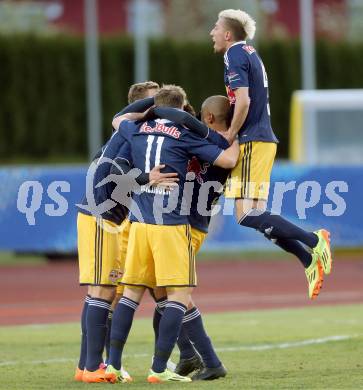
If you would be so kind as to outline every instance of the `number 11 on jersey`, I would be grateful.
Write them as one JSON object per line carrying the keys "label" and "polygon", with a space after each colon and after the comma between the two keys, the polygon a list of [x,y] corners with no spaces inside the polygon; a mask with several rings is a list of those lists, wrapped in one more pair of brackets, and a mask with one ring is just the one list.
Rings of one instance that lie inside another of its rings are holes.
{"label": "number 11 on jersey", "polygon": [[145,173],[149,173],[152,168],[149,166],[151,165],[150,161],[154,142],[154,141],[156,137],[156,147],[155,158],[155,162],[154,166],[156,166],[160,164],[161,155],[161,151],[162,147],[165,137],[161,137],[152,135],[147,136],[147,146],[145,156]]}

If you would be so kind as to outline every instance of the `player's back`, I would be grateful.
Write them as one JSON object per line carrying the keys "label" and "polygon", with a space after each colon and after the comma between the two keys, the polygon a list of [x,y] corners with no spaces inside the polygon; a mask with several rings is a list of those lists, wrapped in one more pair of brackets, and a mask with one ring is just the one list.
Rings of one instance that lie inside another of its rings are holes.
{"label": "player's back", "polygon": [[[83,206],[78,206],[79,210],[83,213],[100,217],[100,216],[117,224],[120,224],[126,217],[128,213],[128,209],[122,205],[118,203],[109,210],[102,211],[101,215],[97,214],[100,212],[97,208],[102,203],[111,199],[111,195],[117,184],[111,181],[101,186],[97,185],[108,176],[115,157],[120,147],[125,141],[118,131],[116,131],[98,153],[88,169],[86,184],[86,194],[82,200],[81,205]],[[89,209],[90,202],[95,206],[95,210]]]}
{"label": "player's back", "polygon": [[[187,172],[188,160],[195,155],[212,164],[223,150],[212,143],[193,134],[186,128],[163,119],[159,119],[136,125],[129,121],[129,127],[133,127],[131,141],[131,150],[133,166],[147,173],[156,165],[165,164],[164,172],[176,172],[179,178],[178,187],[170,191],[146,186],[142,187],[142,192],[133,196],[134,200],[139,208],[145,223],[154,224],[175,225],[188,224],[189,206],[193,192],[183,191]],[[131,215],[131,221],[137,221],[136,215]]]}

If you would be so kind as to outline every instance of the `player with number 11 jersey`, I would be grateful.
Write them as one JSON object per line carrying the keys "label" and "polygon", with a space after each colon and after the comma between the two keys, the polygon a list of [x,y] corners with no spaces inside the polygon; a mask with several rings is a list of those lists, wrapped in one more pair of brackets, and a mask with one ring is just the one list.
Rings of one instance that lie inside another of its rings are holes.
{"label": "player with number 11 jersey", "polygon": [[[211,164],[230,169],[236,164],[239,154],[239,149],[237,141],[225,151],[208,140],[197,136],[184,127],[163,119],[150,120],[142,123],[129,121],[125,118],[120,117],[119,131],[128,139],[127,146],[123,145],[118,154],[118,158],[129,161],[129,165],[146,173],[156,165],[165,165],[165,172],[178,172],[179,186],[171,191],[153,189],[148,186],[142,188],[141,192],[132,194],[135,205],[130,208],[131,225],[124,273],[121,282],[126,285],[123,300],[120,304],[119,316],[125,320],[129,314],[130,318],[121,327],[121,331],[112,328],[111,333],[110,366],[120,366],[120,359],[132,322],[133,312],[130,316],[130,306],[136,310],[146,288],[165,287],[168,299],[159,326],[159,335],[156,342],[154,357],[148,380],[151,384],[169,381],[189,382],[190,378],[172,373],[165,367],[177,340],[187,306],[191,301],[191,287],[196,286],[195,256],[192,244],[191,229],[188,219],[191,205],[184,205],[184,188],[189,160],[194,156]],[[185,105],[185,92],[177,86],[165,86],[154,96],[155,104],[180,109]]]}

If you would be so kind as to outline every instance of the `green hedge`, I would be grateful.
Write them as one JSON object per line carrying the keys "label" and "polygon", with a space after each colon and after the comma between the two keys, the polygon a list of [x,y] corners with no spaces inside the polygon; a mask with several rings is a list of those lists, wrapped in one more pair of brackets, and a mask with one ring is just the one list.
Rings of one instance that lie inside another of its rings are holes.
{"label": "green hedge", "polygon": [[[65,159],[75,156],[79,158],[87,158],[87,144],[85,90],[84,43],[80,38],[65,37],[1,36],[0,41],[0,157],[2,161],[16,157],[33,159],[41,161],[60,156]],[[182,85],[186,90],[193,105],[198,109],[203,99],[212,94],[224,94],[222,56],[213,55],[211,43],[182,43],[166,40],[150,42],[150,78],[160,83],[174,83]],[[290,98],[292,91],[300,87],[300,58],[298,42],[273,41],[260,43],[258,48],[269,76],[271,109],[273,126],[280,140],[279,157],[287,157]],[[110,133],[110,122],[113,114],[126,104],[128,87],[133,81],[133,42],[123,37],[101,40],[102,101],[103,109],[103,130],[105,140]],[[363,87],[363,44],[342,44],[317,42],[317,72],[318,88],[350,88]]]}

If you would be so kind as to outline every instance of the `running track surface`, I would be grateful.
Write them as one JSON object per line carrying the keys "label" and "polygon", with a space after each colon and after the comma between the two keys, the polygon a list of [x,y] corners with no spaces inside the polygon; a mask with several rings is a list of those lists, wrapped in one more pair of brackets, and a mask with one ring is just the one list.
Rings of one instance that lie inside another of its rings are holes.
{"label": "running track surface", "polygon": [[[243,261],[203,262],[198,264],[198,285],[194,293],[194,300],[202,312],[215,312],[324,305],[358,303],[363,303],[363,260],[336,259],[331,276],[325,276],[322,292],[316,301],[310,301],[307,296],[307,284],[302,266],[295,259],[280,261]],[[0,325],[67,322],[79,320],[86,289],[78,286],[78,270],[76,262],[61,262],[35,266],[0,266]],[[138,316],[148,316],[152,315],[154,304],[148,295],[139,308]]]}

